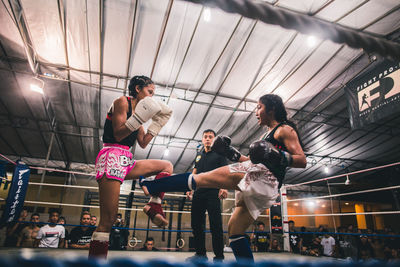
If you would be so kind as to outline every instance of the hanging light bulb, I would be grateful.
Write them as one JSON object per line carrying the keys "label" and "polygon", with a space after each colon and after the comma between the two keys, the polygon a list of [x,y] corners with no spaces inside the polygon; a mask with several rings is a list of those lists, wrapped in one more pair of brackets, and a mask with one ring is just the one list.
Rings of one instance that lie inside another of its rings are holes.
{"label": "hanging light bulb", "polygon": [[330,171],[328,167],[326,166],[325,165],[324,172],[327,174],[329,174]]}
{"label": "hanging light bulb", "polygon": [[350,176],[346,175],[346,180],[344,184],[347,185],[351,184],[350,183],[349,177]]}

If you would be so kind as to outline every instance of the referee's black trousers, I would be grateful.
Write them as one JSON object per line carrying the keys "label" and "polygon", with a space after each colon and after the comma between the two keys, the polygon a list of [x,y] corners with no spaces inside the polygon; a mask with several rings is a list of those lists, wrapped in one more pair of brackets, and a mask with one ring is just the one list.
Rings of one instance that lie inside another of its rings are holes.
{"label": "referee's black trousers", "polygon": [[197,255],[206,255],[205,240],[205,220],[206,216],[205,212],[208,211],[209,220],[210,224],[210,228],[212,236],[212,242],[213,250],[215,254],[216,258],[223,258],[223,233],[221,213],[221,207],[220,200],[217,195],[210,196],[209,194],[198,194],[197,195],[195,191],[192,202],[191,217],[191,225],[193,230],[195,250]]}

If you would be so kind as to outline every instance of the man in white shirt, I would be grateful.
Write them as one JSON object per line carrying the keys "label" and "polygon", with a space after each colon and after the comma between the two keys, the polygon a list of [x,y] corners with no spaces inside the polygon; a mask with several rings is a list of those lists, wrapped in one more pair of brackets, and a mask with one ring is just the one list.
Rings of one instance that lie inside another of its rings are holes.
{"label": "man in white shirt", "polygon": [[321,245],[323,246],[324,250],[323,252],[324,256],[328,256],[332,257],[334,255],[335,247],[335,239],[327,233],[325,233],[323,238],[321,240]]}
{"label": "man in white shirt", "polygon": [[35,247],[55,248],[62,247],[63,247],[64,243],[65,234],[65,230],[64,226],[55,224],[58,222],[59,217],[59,213],[56,211],[54,211],[49,214],[49,224],[46,225],[41,228],[40,229],[36,238],[35,245]]}

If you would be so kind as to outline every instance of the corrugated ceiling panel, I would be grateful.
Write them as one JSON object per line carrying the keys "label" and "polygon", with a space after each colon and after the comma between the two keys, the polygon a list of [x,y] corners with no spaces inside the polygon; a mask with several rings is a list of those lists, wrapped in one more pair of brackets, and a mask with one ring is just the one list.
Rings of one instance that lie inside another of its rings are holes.
{"label": "corrugated ceiling panel", "polygon": [[[358,29],[362,28],[369,23],[374,20],[378,18],[387,12],[395,6],[399,4],[399,0],[388,0],[384,1],[376,0],[371,0],[344,18],[339,21],[340,24],[346,26]],[[368,16],[364,15],[368,13]]]}
{"label": "corrugated ceiling panel", "polygon": [[274,4],[300,12],[305,13],[312,13],[327,2],[329,1],[327,0],[320,0],[308,1],[288,0],[281,0]]}
{"label": "corrugated ceiling panel", "polygon": [[[195,5],[180,1],[174,1],[166,29],[157,60],[153,77],[154,79],[163,84],[173,85],[184,57],[185,52],[189,44],[196,22],[201,10],[201,5]],[[139,62],[147,62],[152,63],[153,59],[153,56],[142,60]],[[153,34],[152,40],[157,41]],[[159,5],[159,1],[157,1],[157,5]],[[162,37],[157,35],[158,38]]]}
{"label": "corrugated ceiling panel", "polygon": [[[318,74],[306,85],[295,95],[292,97],[290,101],[286,103],[286,108],[292,108],[299,109],[304,106],[305,101],[306,102],[319,93],[315,88],[324,88],[337,77],[340,73],[353,58],[356,57],[359,52],[353,49],[345,47],[324,67],[324,69]],[[294,86],[296,81],[292,81],[292,84],[296,89],[300,86],[304,84],[298,82],[298,86]]]}
{"label": "corrugated ceiling panel", "polygon": [[[241,49],[247,37],[250,32],[253,25],[254,25],[254,21],[247,19],[243,19],[239,25],[227,47],[221,58],[207,81],[203,87],[205,91],[210,92],[217,92],[221,86],[226,76],[231,68]],[[233,92],[238,87],[233,87],[235,88],[231,88]]]}
{"label": "corrugated ceiling panel", "polygon": [[98,92],[97,88],[90,88],[90,87],[74,83],[71,83],[71,90],[73,98],[73,103],[74,109],[78,116],[76,116],[76,121],[78,125],[90,127],[96,127],[97,125],[98,117],[103,114],[98,114]]}
{"label": "corrugated ceiling panel", "polygon": [[351,1],[345,0],[335,0],[330,4],[318,13],[316,16],[317,17],[330,21],[335,21],[337,20],[345,14],[353,9],[363,2],[366,2],[363,0],[355,0]]}
{"label": "corrugated ceiling panel", "polygon": [[277,31],[277,27],[261,23],[258,23],[249,39],[232,71],[223,85],[221,92],[226,95],[232,95],[238,97],[243,97],[256,83],[269,67],[269,59],[272,57],[270,49],[274,50],[277,43],[279,43],[282,39],[286,39],[288,35],[286,31]]}
{"label": "corrugated ceiling panel", "polygon": [[65,64],[66,62],[64,50],[64,39],[62,25],[60,21],[58,9],[57,1],[47,0],[36,0],[38,1],[21,0],[29,30],[35,50],[38,56],[44,60],[50,62],[57,64]]}
{"label": "corrugated ceiling panel", "polygon": [[247,121],[250,114],[249,112],[244,112],[239,111],[235,112],[231,119],[228,121],[227,125],[225,125],[224,129],[216,129],[216,133],[217,132],[224,135],[231,136],[234,131],[240,126],[244,123],[245,119]]}
{"label": "corrugated ceiling panel", "polygon": [[101,52],[103,53],[103,72],[118,75],[126,73],[129,59],[130,41],[131,30],[133,25],[133,18],[135,10],[135,4],[130,1],[106,1],[104,7],[104,32],[104,48]]}
{"label": "corrugated ceiling panel", "polygon": [[[295,39],[290,46],[282,56],[274,67],[261,83],[257,86],[262,89],[263,93],[269,93],[276,89],[279,84],[289,75],[291,70],[295,68],[303,59],[307,55],[314,49],[308,46],[307,41],[308,36],[298,34]],[[254,90],[254,91],[250,96],[250,98],[258,99],[259,95],[258,91]]]}
{"label": "corrugated ceiling panel", "polygon": [[[25,52],[24,45],[18,30],[11,17],[10,14],[12,14],[7,1],[2,1],[3,5],[0,6],[0,23],[1,27],[0,28],[1,44],[5,51],[8,56],[18,57],[22,58],[26,56]],[[3,6],[7,6],[7,9]],[[3,51],[0,52],[3,53]]]}
{"label": "corrugated ceiling panel", "polygon": [[[47,145],[43,142],[45,142],[42,136],[39,131],[26,129],[18,129],[18,132],[22,139],[26,148],[29,152],[29,154],[33,156],[31,157],[43,158],[43,155],[46,155],[47,151]],[[35,142],[31,142],[31,140],[35,140]]]}
{"label": "corrugated ceiling panel", "polygon": [[218,108],[211,108],[204,121],[201,125],[195,137],[197,139],[201,139],[203,134],[203,131],[207,129],[212,129],[216,131],[222,127],[227,121],[227,119],[231,116],[232,112],[232,111],[220,109]]}
{"label": "corrugated ceiling panel", "polygon": [[[87,18],[86,16],[87,12],[86,7],[87,1],[67,1],[64,2],[66,26],[67,27],[66,36],[66,42],[67,42],[69,66],[80,69],[89,70],[89,56],[88,51],[90,48],[88,40],[88,31]],[[85,79],[84,81],[89,81]]]}
{"label": "corrugated ceiling panel", "polygon": [[24,145],[21,141],[21,138],[18,133],[17,129],[8,126],[4,126],[3,128],[2,126],[2,131],[0,132],[0,136],[2,137],[5,142],[11,146],[13,151],[15,151],[16,155],[25,156],[30,156],[29,152],[27,150]]}
{"label": "corrugated ceiling panel", "polygon": [[192,171],[194,161],[197,153],[196,149],[193,149],[189,148],[185,150],[181,159],[177,165],[175,162],[174,169],[174,173],[180,173],[184,172],[189,168],[188,172],[189,171]]}
{"label": "corrugated ceiling panel", "polygon": [[179,87],[185,87],[189,86],[194,89],[199,89],[212,69],[218,58],[223,51],[225,46],[239,19],[239,17],[235,15],[226,13],[219,9],[205,8],[201,18],[186,59],[182,67],[182,71],[178,78],[177,85]]}
{"label": "corrugated ceiling panel", "polygon": [[31,92],[28,88],[24,88],[20,86],[20,84],[24,85],[26,80],[26,75],[17,75],[17,81],[14,77],[11,72],[0,70],[0,76],[1,80],[0,87],[1,95],[0,93],[0,98],[5,107],[11,115],[17,116],[28,117],[28,118],[32,116],[32,114],[27,105],[25,98],[29,94],[31,94]]}
{"label": "corrugated ceiling panel", "polygon": [[85,1],[87,4],[87,22],[88,32],[87,30],[88,37],[87,41],[88,43],[86,49],[88,50],[87,53],[90,58],[90,70],[99,72],[100,70],[100,24],[99,18],[100,10],[99,1],[94,0]]}
{"label": "corrugated ceiling panel", "polygon": [[207,109],[207,107],[202,105],[196,104],[194,104],[192,108],[188,113],[187,116],[182,125],[179,129],[176,134],[177,137],[187,138],[191,138],[195,136],[195,131],[199,125],[201,120],[203,117]]}
{"label": "corrugated ceiling panel", "polygon": [[392,30],[394,29],[398,29],[400,26],[400,18],[399,20],[400,15],[400,11],[398,8],[398,10],[389,15],[390,16],[385,17],[374,24],[367,28],[366,27],[366,31],[378,34],[381,34],[386,35],[394,31]]}
{"label": "corrugated ceiling panel", "polygon": [[[329,41],[325,41],[318,48],[301,66],[301,67],[294,72],[287,80],[280,85],[274,93],[278,94],[285,102],[302,86],[307,83],[310,78],[322,67],[328,62],[334,53],[338,51],[341,46],[335,43]],[[300,91],[296,94],[301,95],[302,99],[299,100],[303,103],[306,96]]]}

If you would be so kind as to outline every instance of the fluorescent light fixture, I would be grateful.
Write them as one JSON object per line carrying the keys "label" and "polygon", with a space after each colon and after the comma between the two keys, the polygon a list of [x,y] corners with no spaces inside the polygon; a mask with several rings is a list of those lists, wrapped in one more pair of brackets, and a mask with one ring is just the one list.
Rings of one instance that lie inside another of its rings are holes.
{"label": "fluorescent light fixture", "polygon": [[166,156],[168,156],[170,151],[169,151],[168,147],[164,152],[164,156],[168,157]]}
{"label": "fluorescent light fixture", "polygon": [[211,12],[209,8],[205,8],[204,13],[204,21],[209,22],[211,19]]}
{"label": "fluorescent light fixture", "polygon": [[35,92],[37,92],[41,94],[44,94],[43,88],[40,87],[34,84],[31,84],[30,87],[31,90]]}
{"label": "fluorescent light fixture", "polygon": [[313,47],[315,46],[317,42],[317,38],[313,36],[309,36],[307,39],[307,43],[309,47]]}
{"label": "fluorescent light fixture", "polygon": [[326,165],[324,169],[324,170],[326,174],[329,174],[330,171],[328,167]]}

